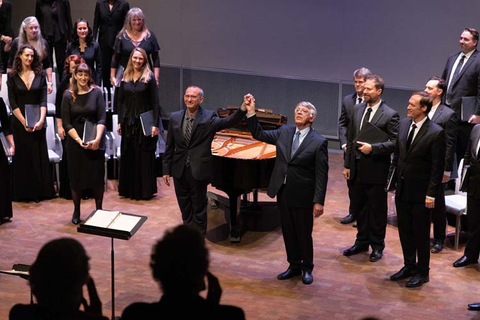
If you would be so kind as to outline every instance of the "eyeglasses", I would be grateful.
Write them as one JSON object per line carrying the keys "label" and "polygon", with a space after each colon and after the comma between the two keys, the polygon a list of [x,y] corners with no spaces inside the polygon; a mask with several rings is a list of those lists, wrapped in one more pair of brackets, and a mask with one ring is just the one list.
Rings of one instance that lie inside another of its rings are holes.
{"label": "eyeglasses", "polygon": [[303,114],[307,114],[311,112],[309,109],[303,108],[298,108],[296,109],[295,109],[294,113],[297,114],[297,113],[303,115]]}

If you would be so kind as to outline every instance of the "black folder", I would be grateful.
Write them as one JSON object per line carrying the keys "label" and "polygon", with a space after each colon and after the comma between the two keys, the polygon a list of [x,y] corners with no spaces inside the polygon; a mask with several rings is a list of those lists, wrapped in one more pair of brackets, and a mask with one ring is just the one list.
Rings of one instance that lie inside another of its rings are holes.
{"label": "black folder", "polygon": [[[86,120],[84,124],[84,128],[82,140],[83,144],[85,144],[89,141],[95,140],[97,135],[97,124],[90,121]],[[100,142],[99,147],[100,150],[105,150],[106,146],[105,145],[105,131]]]}
{"label": "black folder", "polygon": [[467,192],[470,178],[470,167],[469,165],[462,167],[461,177],[460,186],[459,190],[462,192]]}
{"label": "black folder", "polygon": [[477,105],[477,96],[464,96],[466,97],[462,97],[461,110],[461,120],[464,121],[469,121],[469,120],[475,113]]}
{"label": "black folder", "polygon": [[152,128],[153,127],[155,123],[154,114],[153,110],[151,110],[140,114],[140,119],[143,132],[144,135],[147,136],[151,136]]}
{"label": "black folder", "polygon": [[0,141],[2,145],[5,155],[7,158],[9,163],[12,163],[12,157],[10,153],[10,144],[8,140],[6,138],[3,132],[0,132]]}
{"label": "black folder", "polygon": [[[25,113],[26,127],[29,128],[34,128],[35,124],[40,120],[41,114],[41,109],[40,105],[29,104],[25,104]],[[45,120],[43,127],[43,128],[47,128],[47,124]]]}
{"label": "black folder", "polygon": [[365,142],[371,144],[376,143],[385,142],[389,140],[389,138],[388,134],[383,131],[373,124],[369,122],[365,123],[355,139],[354,140],[355,144],[358,141]]}

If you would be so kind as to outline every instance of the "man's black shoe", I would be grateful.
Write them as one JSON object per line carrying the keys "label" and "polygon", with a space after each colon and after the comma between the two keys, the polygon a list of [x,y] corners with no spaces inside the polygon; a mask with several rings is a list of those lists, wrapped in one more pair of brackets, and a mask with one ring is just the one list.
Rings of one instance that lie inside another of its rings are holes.
{"label": "man's black shoe", "polygon": [[442,251],[443,249],[443,241],[438,239],[435,239],[434,245],[432,246],[431,253],[438,253]]}
{"label": "man's black shoe", "polygon": [[355,245],[354,245],[348,249],[344,250],[343,255],[346,256],[350,256],[358,254],[362,252],[364,252],[368,251],[368,247],[362,247]]}
{"label": "man's black shoe", "polygon": [[383,256],[383,252],[380,250],[374,249],[376,250],[373,250],[370,256],[369,261],[371,262],[375,262],[380,260]]}
{"label": "man's black shoe", "polygon": [[471,303],[473,304],[468,304],[468,310],[480,311],[480,303]]}
{"label": "man's black shoe", "polygon": [[408,288],[412,288],[422,286],[424,283],[429,282],[429,276],[424,276],[420,274],[415,274],[417,275],[414,275],[412,279],[411,279],[406,283],[406,287]]}
{"label": "man's black shoe", "polygon": [[355,221],[355,217],[352,214],[348,214],[348,215],[341,219],[340,222],[343,224],[349,224]]}
{"label": "man's black shoe", "polygon": [[393,281],[397,281],[402,280],[407,278],[412,277],[415,275],[416,271],[414,268],[404,266],[401,270],[391,276],[390,275],[390,280]]}
{"label": "man's black shoe", "polygon": [[302,278],[302,283],[308,285],[312,283],[313,283],[313,276],[311,271],[303,271]]}
{"label": "man's black shoe", "polygon": [[477,263],[477,261],[475,260],[471,260],[466,256],[464,255],[453,263],[453,267],[457,268],[466,266],[468,265]]}
{"label": "man's black shoe", "polygon": [[302,273],[301,269],[294,269],[288,268],[287,270],[279,274],[277,277],[278,280],[285,280],[298,276],[302,275]]}

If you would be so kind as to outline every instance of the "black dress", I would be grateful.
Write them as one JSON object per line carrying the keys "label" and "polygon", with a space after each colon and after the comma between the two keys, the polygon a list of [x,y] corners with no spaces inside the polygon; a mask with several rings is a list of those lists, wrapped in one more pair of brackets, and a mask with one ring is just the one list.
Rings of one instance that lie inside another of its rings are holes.
{"label": "black dress", "polygon": [[62,104],[62,120],[64,128],[67,133],[67,151],[69,176],[71,185],[73,188],[78,190],[97,187],[104,184],[105,164],[105,150],[88,150],[84,149],[68,135],[68,131],[75,129],[81,138],[83,135],[84,124],[86,120],[99,124],[105,125],[106,114],[105,109],[105,102],[101,90],[95,86],[89,93],[78,95],[76,101],[73,101],[72,93],[69,90],[64,93]]}
{"label": "black dress", "polygon": [[[53,185],[52,167],[49,161],[46,139],[46,129],[42,129],[31,133],[27,132],[21,122],[15,116],[11,116],[11,129],[13,133],[15,144],[15,155],[13,159],[13,199],[17,201],[24,200],[24,201],[33,200],[37,201],[54,197],[55,193]],[[18,74],[9,73],[7,81],[9,100],[12,110],[19,108],[22,114],[25,115],[25,104],[36,104],[46,108],[47,102],[47,86],[45,74],[36,74],[29,90]]]}
{"label": "black dress", "polygon": [[80,56],[84,59],[86,63],[90,68],[92,70],[93,78],[96,84],[100,86],[102,79],[102,57],[101,53],[100,46],[97,42],[92,41],[85,47],[85,51],[81,52],[78,43],[69,43],[67,47],[66,54],[66,58],[70,55],[75,54]]}
{"label": "black dress", "polygon": [[[0,184],[0,223],[3,218],[12,218],[12,202],[11,167],[5,154],[3,149],[0,149],[0,175],[1,179]],[[10,128],[10,121],[7,114],[5,104],[2,98],[0,98],[0,132],[7,136],[12,134]]]}
{"label": "black dress", "polygon": [[[65,138],[62,142],[63,150],[62,159],[59,166],[60,182],[59,197],[67,199],[72,199],[72,197],[70,185],[70,181],[68,173],[68,159],[66,147],[66,143],[67,139]],[[55,117],[58,119],[62,119],[61,110],[61,105],[65,91],[69,88],[70,82],[69,78],[64,77],[57,89],[55,105],[56,105],[56,113]],[[67,134],[65,130],[66,136]]]}
{"label": "black dress", "polygon": [[122,134],[121,147],[121,161],[119,177],[119,192],[120,196],[126,197],[137,200],[144,199],[150,199],[157,191],[156,175],[154,169],[155,153],[158,136],[153,137],[144,135],[139,116],[142,113],[150,110],[154,110],[155,126],[159,127],[159,110],[158,91],[153,73],[152,72],[150,80],[146,83],[139,81],[121,82],[119,93],[119,100],[121,103],[119,109],[119,122],[121,125]]}
{"label": "black dress", "polygon": [[158,52],[161,51],[155,35],[151,30],[150,32],[150,36],[143,38],[137,46],[135,45],[126,33],[120,34],[120,38],[116,38],[114,46],[114,54],[112,60],[111,67],[116,69],[120,65],[126,69],[130,55],[134,48],[138,47],[145,50],[149,58],[149,62],[152,72],[154,68],[160,68],[160,61]]}

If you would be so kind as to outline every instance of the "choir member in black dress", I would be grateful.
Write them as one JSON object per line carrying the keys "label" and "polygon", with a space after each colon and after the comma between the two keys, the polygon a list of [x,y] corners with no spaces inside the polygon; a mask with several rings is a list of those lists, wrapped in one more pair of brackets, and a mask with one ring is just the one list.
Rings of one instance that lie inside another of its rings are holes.
{"label": "choir member in black dress", "polygon": [[13,38],[13,32],[11,23],[11,19],[12,5],[8,1],[0,0],[0,62],[3,66],[3,70],[5,72],[8,60],[8,55],[7,51],[9,51]]}
{"label": "choir member in black dress", "polygon": [[93,72],[95,84],[101,86],[102,74],[102,57],[99,43],[95,42],[93,38],[93,33],[88,23],[85,19],[81,18],[75,22],[72,35],[72,41],[68,44],[66,52],[67,57],[73,54],[81,56]]}
{"label": "choir member in black dress", "polygon": [[[80,207],[82,190],[87,189],[92,189],[97,210],[102,208],[104,188],[104,177],[105,173],[104,164],[105,160],[104,151],[99,148],[105,129],[105,120],[106,116],[105,105],[101,89],[93,84],[92,73],[87,64],[80,64],[75,69],[73,75],[71,91],[69,90],[64,93],[62,104],[62,118],[63,126],[68,134],[67,141],[67,152],[71,190],[74,204],[74,210],[72,219],[72,223],[77,224],[80,222]],[[89,141],[82,141],[84,126],[86,120],[97,124],[97,128],[96,139]]]}
{"label": "choir member in black dress", "polygon": [[79,56],[74,54],[75,55],[70,55],[65,59],[64,70],[64,78],[57,88],[56,99],[56,114],[57,132],[62,140],[63,150],[62,160],[60,163],[60,182],[59,197],[67,199],[72,199],[71,193],[70,182],[68,174],[68,160],[66,148],[66,141],[65,139],[66,135],[61,116],[61,105],[65,91],[69,89],[71,85],[73,72],[78,64],[85,63],[84,59]]}
{"label": "choir member in black dress", "polygon": [[[89,259],[83,246],[77,240],[70,238],[59,238],[51,241],[44,245],[29,270],[29,284],[32,294],[36,297],[37,304],[17,304],[10,309],[9,320],[16,320],[86,320],[109,320],[102,316],[102,304],[100,300],[93,280],[89,274]],[[83,289],[85,285],[90,302],[83,298]]]}
{"label": "choir member in black dress", "polygon": [[[12,209],[11,168],[8,162],[8,159],[3,149],[0,149],[0,175],[1,179],[0,186],[0,224],[10,220],[13,216]],[[9,154],[13,156],[15,152],[15,148],[13,136],[10,129],[10,120],[7,115],[6,106],[2,98],[0,98],[0,132],[3,134],[10,145]]]}
{"label": "choir member in black dress", "polygon": [[68,0],[37,0],[35,15],[43,32],[44,37],[47,41],[49,45],[49,53],[50,57],[53,57],[53,49],[55,49],[55,56],[57,64],[57,71],[59,75],[58,79],[62,79],[63,68],[67,43],[71,35],[72,26],[72,22],[70,4]]}
{"label": "choir member in black dress", "polygon": [[118,86],[116,78],[117,69],[121,66],[125,69],[129,60],[132,50],[137,47],[145,50],[149,59],[150,68],[154,71],[155,79],[158,85],[160,70],[160,65],[159,52],[160,48],[155,35],[152,31],[149,30],[146,24],[145,17],[141,9],[137,7],[130,9],[125,19],[124,25],[122,29],[119,33],[115,41],[114,48],[114,54],[112,60],[110,77],[112,86]]}
{"label": "choir member in black dress", "polygon": [[[11,128],[15,142],[15,156],[13,160],[13,199],[18,201],[22,200],[26,201],[33,200],[37,202],[43,199],[55,197],[55,193],[53,185],[52,170],[49,160],[46,139],[46,131],[43,127],[46,115],[47,97],[47,85],[45,75],[38,54],[33,46],[27,44],[20,47],[15,57],[12,71],[8,75],[7,81],[9,101],[14,116],[11,119]],[[40,120],[31,128],[26,127],[25,104],[39,105],[41,112]]]}
{"label": "choir member in black dress", "polygon": [[42,66],[46,73],[47,81],[47,93],[49,94],[53,91],[52,72],[52,66],[51,55],[49,55],[49,47],[47,41],[42,36],[38,21],[33,15],[24,19],[20,27],[19,36],[13,40],[10,50],[8,63],[7,66],[7,71],[10,72],[13,65],[14,59],[19,47],[25,44],[29,44],[34,47],[39,57]]}
{"label": "choir member in black dress", "polygon": [[[156,175],[154,169],[155,153],[159,130],[159,108],[158,91],[154,75],[149,67],[145,50],[138,47],[133,50],[122,80],[119,91],[119,106],[118,110],[119,118],[118,133],[122,135],[121,148],[121,161],[119,179],[119,195],[137,200],[144,199],[150,199],[157,191]],[[140,114],[153,109],[154,125],[149,133],[145,135],[142,129]]]}
{"label": "choir member in black dress", "polygon": [[93,30],[94,39],[98,38],[98,42],[100,45],[102,55],[103,77],[103,86],[110,88],[110,77],[111,61],[114,50],[113,50],[115,39],[120,30],[121,30],[130,7],[128,2],[124,0],[97,0],[95,8]]}

